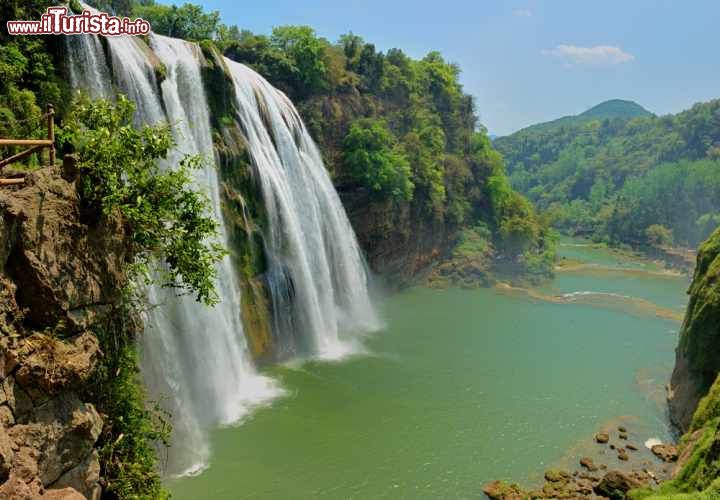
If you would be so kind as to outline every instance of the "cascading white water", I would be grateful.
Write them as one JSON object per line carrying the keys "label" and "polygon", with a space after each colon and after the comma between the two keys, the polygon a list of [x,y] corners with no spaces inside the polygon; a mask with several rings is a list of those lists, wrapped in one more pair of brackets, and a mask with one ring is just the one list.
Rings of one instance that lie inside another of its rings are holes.
{"label": "cascading white water", "polygon": [[266,235],[270,266],[269,278],[276,314],[275,326],[284,330],[280,332],[281,338],[296,353],[314,354],[323,358],[336,359],[352,351],[357,345],[353,335],[377,329],[379,322],[369,298],[367,272],[355,235],[322,161],[320,153],[290,100],[255,72],[244,65],[225,59],[233,78],[238,102],[238,119],[244,132],[251,159],[259,177],[269,222]]}
{"label": "cascading white water", "polygon": [[72,88],[83,89],[94,99],[112,97],[112,86],[107,64],[101,43],[98,36],[86,34],[64,37],[68,51],[68,62]]}
{"label": "cascading white water", "polygon": [[[277,348],[287,354],[314,354],[334,360],[353,350],[357,334],[377,329],[379,323],[368,296],[368,276],[355,236],[316,148],[291,102],[252,70],[227,59],[238,98],[238,120],[243,129],[255,169],[259,175],[268,217],[266,244],[269,264],[268,281],[273,297],[276,335],[281,339]],[[172,474],[186,474],[200,471],[209,459],[207,429],[213,425],[236,422],[253,407],[271,399],[282,392],[271,379],[257,375],[250,359],[240,317],[239,288],[228,258],[218,265],[218,290],[222,302],[212,310],[195,302],[192,297],[177,297],[165,288],[153,287],[147,292],[151,303],[157,305],[148,312],[141,350],[141,369],[151,395],[171,412],[174,431],[166,471]],[[170,169],[186,154],[198,154],[205,158],[205,168],[197,173],[196,185],[210,197],[215,218],[222,222],[220,199],[207,102],[200,72],[200,54],[197,45],[152,34],[150,41],[154,54],[136,37],[123,36],[106,38],[112,70],[112,80],[98,36],[83,35],[68,44],[73,85],[87,90],[92,97],[113,97],[113,84],[137,104],[136,125],[170,122],[177,145],[162,166]],[[155,55],[166,68],[166,77],[159,85],[152,62]],[[226,241],[225,227],[221,224],[220,239]]]}
{"label": "cascading white water", "polygon": [[[230,261],[227,257],[218,266],[217,290],[222,301],[213,308],[207,308],[189,296],[179,297],[166,289],[152,287],[148,292],[150,303],[159,305],[148,312],[141,348],[141,370],[151,395],[170,411],[175,431],[166,469],[170,474],[184,474],[196,472],[204,467],[210,457],[206,430],[213,425],[237,422],[252,408],[278,395],[279,390],[272,380],[256,373],[248,352],[240,316],[239,290]],[[137,104],[137,124],[170,123],[177,146],[164,166],[169,169],[185,154],[202,155],[206,167],[196,173],[196,186],[210,197],[216,220],[222,221],[219,192],[206,98],[201,79],[198,50],[196,46],[182,41],[152,35],[151,42],[155,53],[167,70],[167,76],[160,86],[162,101],[146,47],[133,37],[107,38],[116,84]],[[225,230],[221,223],[220,238],[225,241]]]}

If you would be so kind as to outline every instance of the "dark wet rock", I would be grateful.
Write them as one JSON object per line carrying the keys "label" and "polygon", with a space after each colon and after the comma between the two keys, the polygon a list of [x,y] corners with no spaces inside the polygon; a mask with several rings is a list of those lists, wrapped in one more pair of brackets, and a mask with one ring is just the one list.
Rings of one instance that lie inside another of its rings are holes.
{"label": "dark wet rock", "polygon": [[635,445],[628,443],[626,446],[627,449],[633,451],[638,451],[638,449]]}
{"label": "dark wet rock", "polygon": [[615,450],[616,448],[616,446],[615,445],[611,443],[610,446],[609,444],[610,449]]}
{"label": "dark wet rock", "polygon": [[673,445],[660,444],[652,447],[651,449],[652,453],[665,462],[675,462],[678,458],[678,452],[677,447]]}
{"label": "dark wet rock", "polygon": [[623,440],[627,440],[628,439],[628,435],[625,433],[620,433],[619,435],[619,439]]}
{"label": "dark wet rock", "polygon": [[643,482],[629,474],[618,471],[609,471],[594,488],[595,493],[609,498],[612,500],[624,500],[627,492],[631,489],[643,486]]}
{"label": "dark wet rock", "polygon": [[622,433],[627,433],[627,428],[623,426],[619,426],[618,429],[619,432]]}
{"label": "dark wet rock", "polygon": [[595,436],[595,441],[598,443],[603,444],[608,443],[609,439],[609,434],[605,433],[600,432],[602,433],[597,433]]}
{"label": "dark wet rock", "polygon": [[622,451],[618,453],[618,459],[622,461],[628,461],[629,459],[629,457],[625,451]]}

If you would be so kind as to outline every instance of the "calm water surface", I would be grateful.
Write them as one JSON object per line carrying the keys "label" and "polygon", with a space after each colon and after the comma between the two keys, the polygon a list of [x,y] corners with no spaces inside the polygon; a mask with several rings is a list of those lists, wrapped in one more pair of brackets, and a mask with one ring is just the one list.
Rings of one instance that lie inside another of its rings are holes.
{"label": "calm water surface", "polygon": [[[578,453],[594,453],[589,438],[600,428],[622,423],[630,427],[631,439],[640,445],[647,437],[669,438],[662,388],[670,376],[679,323],[655,314],[655,308],[682,314],[688,278],[659,273],[650,263],[634,262],[608,251],[565,241],[560,252],[572,260],[590,264],[561,274],[534,296],[488,289],[438,291],[418,288],[388,298],[383,308],[388,328],[367,340],[368,354],[335,363],[308,362],[299,367],[275,367],[267,372],[281,382],[288,394],[236,427],[215,430],[213,437],[213,455],[210,468],[199,476],[169,481],[174,499],[440,499],[484,498],[479,487],[488,480],[503,478],[533,485],[544,468],[574,464]],[[614,466],[614,457],[597,457]]]}

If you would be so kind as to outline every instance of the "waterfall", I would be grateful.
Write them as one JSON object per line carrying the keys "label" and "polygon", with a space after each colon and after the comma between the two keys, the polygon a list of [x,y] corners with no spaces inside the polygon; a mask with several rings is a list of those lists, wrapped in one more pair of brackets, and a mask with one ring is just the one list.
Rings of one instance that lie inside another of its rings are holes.
{"label": "waterfall", "polygon": [[[152,286],[147,294],[153,307],[146,316],[146,330],[141,342],[141,371],[151,396],[171,413],[174,430],[166,471],[172,474],[189,474],[203,469],[209,457],[207,429],[213,426],[237,422],[252,408],[275,397],[280,392],[273,381],[256,373],[248,351],[241,321],[239,289],[228,257],[218,265],[216,287],[222,301],[213,308],[206,307],[188,296],[177,297],[172,291]],[[137,104],[137,124],[171,123],[176,146],[164,166],[168,169],[186,154],[203,156],[205,167],[196,173],[196,186],[210,198],[215,219],[222,222],[219,188],[214,157],[207,101],[201,80],[198,47],[183,41],[153,35],[150,40],[156,56],[166,69],[167,77],[158,85],[147,47],[136,38],[126,36],[107,38],[115,84]],[[220,240],[226,242],[225,228],[220,224]]]}
{"label": "waterfall", "polygon": [[379,328],[379,322],[368,295],[368,276],[363,258],[350,223],[323,163],[320,153],[290,100],[255,72],[243,65],[226,59],[236,90],[238,119],[243,130],[252,162],[259,178],[269,222],[265,237],[270,269],[268,274],[275,312],[275,328],[288,354],[310,354],[329,359],[337,359],[351,352],[358,347],[356,335]]}
{"label": "waterfall", "polygon": [[[227,59],[237,95],[237,115],[261,189],[268,217],[264,233],[268,266],[267,281],[273,300],[275,347],[283,356],[308,355],[336,359],[358,348],[358,336],[380,326],[368,294],[368,274],[352,228],[322,162],[321,156],[291,102],[252,70]],[[273,380],[257,374],[248,351],[240,314],[240,289],[228,257],[218,264],[216,286],[222,302],[210,309],[187,296],[177,297],[171,290],[150,286],[147,295],[152,306],[145,316],[145,331],[140,345],[141,371],[151,397],[171,413],[173,428],[172,446],[164,469],[171,474],[192,474],[204,469],[209,459],[208,428],[237,422],[252,409],[282,393]],[[201,54],[196,44],[151,34],[151,49],[137,36],[106,37],[106,52],[97,36],[83,35],[69,38],[67,45],[72,85],[87,90],[92,97],[112,97],[116,87],[136,103],[136,125],[170,123],[176,146],[160,167],[171,168],[186,154],[201,155],[205,167],[195,173],[195,186],[210,198],[215,219],[222,222],[221,202],[207,100],[201,76]],[[159,63],[165,67],[165,77],[160,83],[155,75]],[[221,223],[218,239],[227,244],[226,227]]]}
{"label": "waterfall", "polygon": [[68,64],[72,88],[86,90],[91,98],[109,98],[112,94],[112,87],[108,67],[99,37],[95,35],[78,35],[64,37],[68,54]]}

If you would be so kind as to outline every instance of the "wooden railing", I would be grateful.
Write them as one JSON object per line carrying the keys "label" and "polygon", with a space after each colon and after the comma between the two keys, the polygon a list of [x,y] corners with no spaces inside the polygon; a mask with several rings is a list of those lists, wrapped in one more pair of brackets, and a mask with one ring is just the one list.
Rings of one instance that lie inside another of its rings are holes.
{"label": "wooden railing", "polygon": [[[26,158],[45,149],[49,149],[49,164],[54,166],[56,159],[54,125],[54,108],[52,104],[48,104],[46,113],[44,117],[47,119],[47,139],[0,139],[0,147],[7,147],[28,146],[30,148],[4,159],[0,160],[0,173],[5,166],[17,162]],[[0,186],[21,184],[25,182],[25,177],[19,178],[10,178],[6,179],[0,178]]]}

